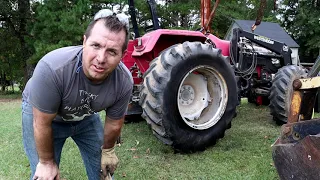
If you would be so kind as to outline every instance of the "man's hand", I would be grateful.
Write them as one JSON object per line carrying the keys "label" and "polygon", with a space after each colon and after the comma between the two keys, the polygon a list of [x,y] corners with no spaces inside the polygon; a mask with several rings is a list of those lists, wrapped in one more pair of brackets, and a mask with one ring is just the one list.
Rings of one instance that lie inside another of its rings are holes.
{"label": "man's hand", "polygon": [[108,176],[113,175],[115,170],[116,169],[119,162],[118,157],[116,156],[114,148],[115,148],[115,143],[121,132],[121,128],[123,124],[124,120],[124,115],[122,118],[118,119],[112,119],[107,116],[106,117],[106,118],[104,130],[104,142],[102,147],[101,160],[101,167],[102,173],[104,180],[109,179]]}
{"label": "man's hand", "polygon": [[101,169],[104,177],[107,177],[109,172],[112,176],[117,166],[119,162],[118,158],[115,153],[114,148],[116,147],[111,147],[113,148],[106,149],[102,149],[101,158]]}
{"label": "man's hand", "polygon": [[57,165],[55,164],[57,163],[51,162],[45,163],[39,162],[37,165],[35,174],[33,178],[33,179],[44,180],[60,180],[60,173]]}

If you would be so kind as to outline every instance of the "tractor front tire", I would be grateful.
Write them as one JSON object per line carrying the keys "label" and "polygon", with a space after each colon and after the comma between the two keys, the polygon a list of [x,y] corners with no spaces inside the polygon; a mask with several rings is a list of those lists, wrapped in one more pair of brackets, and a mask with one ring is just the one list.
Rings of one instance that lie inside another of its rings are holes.
{"label": "tractor front tire", "polygon": [[273,119],[277,124],[281,125],[287,122],[287,120],[293,93],[293,80],[303,78],[307,76],[306,72],[302,67],[294,65],[287,65],[289,66],[285,66],[278,70],[278,71],[275,75],[270,92],[269,98],[270,102],[269,106],[272,117],[273,115]]}
{"label": "tractor front tire", "polygon": [[184,42],[183,44],[179,44],[168,48],[152,61],[149,68],[144,75],[144,80],[140,97],[140,104],[143,110],[142,116],[151,127],[154,135],[164,143],[172,146],[176,151],[187,153],[205,150],[206,147],[214,145],[218,139],[223,137],[226,130],[231,125],[231,121],[235,114],[237,102],[237,90],[234,72],[228,63],[227,58],[221,55],[221,51],[213,48],[211,44],[203,44],[199,42]]}

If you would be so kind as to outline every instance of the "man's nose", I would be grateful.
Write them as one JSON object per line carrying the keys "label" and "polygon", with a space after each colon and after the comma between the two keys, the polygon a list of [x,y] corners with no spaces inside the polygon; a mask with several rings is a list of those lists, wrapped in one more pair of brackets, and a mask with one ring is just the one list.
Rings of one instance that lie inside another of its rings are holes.
{"label": "man's nose", "polygon": [[105,55],[106,55],[104,50],[99,50],[98,53],[98,55],[96,59],[97,59],[98,63],[104,63],[105,61]]}

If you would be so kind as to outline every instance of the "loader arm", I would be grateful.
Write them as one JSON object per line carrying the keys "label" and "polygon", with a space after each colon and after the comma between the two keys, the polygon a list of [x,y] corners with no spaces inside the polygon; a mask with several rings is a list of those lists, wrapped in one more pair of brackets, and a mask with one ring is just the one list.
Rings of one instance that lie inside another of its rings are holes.
{"label": "loader arm", "polygon": [[233,31],[233,34],[231,42],[232,49],[232,53],[234,57],[235,60],[239,59],[238,56],[238,49],[237,44],[240,38],[243,37],[247,38],[247,39],[256,44],[260,45],[260,46],[269,50],[283,57],[283,62],[281,62],[282,66],[289,65],[293,64],[292,63],[291,53],[292,53],[291,49],[284,43],[273,40],[269,38],[252,33],[243,30],[239,28],[235,28]]}

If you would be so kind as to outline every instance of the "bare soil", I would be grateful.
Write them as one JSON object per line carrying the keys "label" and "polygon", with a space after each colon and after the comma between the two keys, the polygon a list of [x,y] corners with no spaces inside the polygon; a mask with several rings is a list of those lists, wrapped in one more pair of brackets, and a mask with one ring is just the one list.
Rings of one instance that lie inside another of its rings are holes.
{"label": "bare soil", "polygon": [[7,98],[0,98],[0,102],[17,102],[21,101],[21,98],[13,98],[15,99]]}

